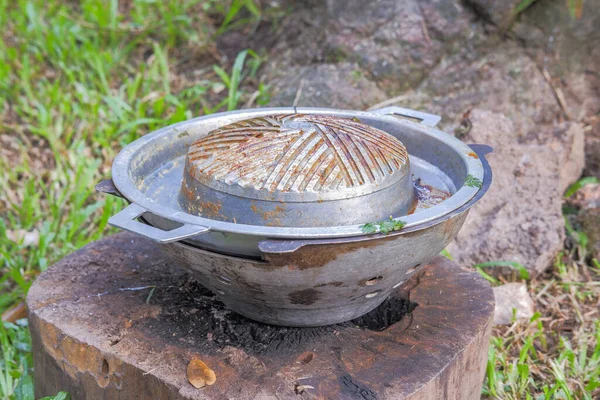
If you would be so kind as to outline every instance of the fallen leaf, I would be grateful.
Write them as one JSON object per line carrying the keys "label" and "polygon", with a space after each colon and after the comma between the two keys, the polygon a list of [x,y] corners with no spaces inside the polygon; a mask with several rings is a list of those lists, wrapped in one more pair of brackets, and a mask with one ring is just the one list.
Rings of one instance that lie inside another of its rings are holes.
{"label": "fallen leaf", "polygon": [[18,320],[27,317],[27,312],[25,304],[22,302],[6,310],[2,315],[1,321],[5,322],[9,322],[13,323]]}
{"label": "fallen leaf", "polygon": [[203,362],[199,359],[192,359],[187,367],[187,377],[190,384],[196,388],[201,388],[207,385],[213,385],[216,381],[216,377],[215,372],[211,369]]}

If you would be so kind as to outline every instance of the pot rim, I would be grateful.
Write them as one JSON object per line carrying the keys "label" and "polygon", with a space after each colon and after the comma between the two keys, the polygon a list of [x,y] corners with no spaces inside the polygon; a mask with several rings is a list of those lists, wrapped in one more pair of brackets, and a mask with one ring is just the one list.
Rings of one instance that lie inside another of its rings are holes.
{"label": "pot rim", "polygon": [[[406,125],[422,134],[431,136],[454,149],[467,167],[467,174],[483,183],[485,176],[484,167],[480,158],[472,156],[473,149],[458,139],[434,127],[439,118],[431,115],[394,107],[371,111],[360,111],[305,107],[280,107],[276,108],[258,108],[218,113],[199,117],[161,128],[142,137],[123,148],[114,161],[112,167],[112,179],[117,189],[132,205],[110,219],[109,224],[151,237],[160,242],[176,241],[195,235],[211,231],[276,238],[302,239],[351,237],[366,235],[361,228],[364,224],[324,227],[280,227],[239,224],[200,217],[156,203],[137,187],[130,177],[132,159],[149,144],[156,141],[165,140],[173,134],[216,119],[234,116],[238,120],[268,115],[294,113],[328,115],[347,117],[375,117],[389,123]],[[463,185],[449,198],[443,202],[430,208],[412,214],[393,218],[405,223],[404,228],[412,228],[443,217],[467,203],[481,190],[486,188]],[[132,224],[133,220],[146,212],[148,212],[184,225],[172,231],[166,231],[159,235],[143,232],[140,226]],[[395,114],[414,116],[423,121],[418,123],[394,117]]]}

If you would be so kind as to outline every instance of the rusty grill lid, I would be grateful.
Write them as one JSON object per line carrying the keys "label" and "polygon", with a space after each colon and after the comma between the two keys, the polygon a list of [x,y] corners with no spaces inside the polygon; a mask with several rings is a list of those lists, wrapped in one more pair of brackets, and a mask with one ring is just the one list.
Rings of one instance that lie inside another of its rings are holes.
{"label": "rusty grill lid", "polygon": [[[213,190],[246,198],[272,201],[295,202],[309,202],[347,199],[379,191],[395,184],[410,173],[407,150],[400,141],[391,135],[353,119],[319,115],[291,114],[259,117],[236,122],[214,130],[191,145],[187,156],[185,172],[189,182],[190,178]],[[187,200],[193,202],[196,197],[188,193]]]}

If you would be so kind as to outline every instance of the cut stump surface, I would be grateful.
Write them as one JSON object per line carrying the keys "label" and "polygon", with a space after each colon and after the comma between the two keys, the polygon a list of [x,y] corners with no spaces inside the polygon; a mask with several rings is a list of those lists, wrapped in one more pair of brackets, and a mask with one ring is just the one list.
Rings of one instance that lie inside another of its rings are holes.
{"label": "cut stump surface", "polygon": [[[437,258],[403,286],[375,312],[357,322],[316,328],[289,328],[266,325],[248,320],[229,311],[209,292],[200,286],[162,254],[153,242],[122,232],[91,244],[67,257],[42,274],[30,289],[27,300],[33,344],[36,398],[67,390],[74,399],[415,399],[479,399],[484,374],[494,303],[492,289],[478,274],[461,269],[458,265],[443,258]],[[196,388],[187,380],[188,363],[199,359],[216,377],[214,384]],[[381,319],[390,319],[391,325],[381,331]],[[408,310],[413,311],[397,322],[393,322]]]}

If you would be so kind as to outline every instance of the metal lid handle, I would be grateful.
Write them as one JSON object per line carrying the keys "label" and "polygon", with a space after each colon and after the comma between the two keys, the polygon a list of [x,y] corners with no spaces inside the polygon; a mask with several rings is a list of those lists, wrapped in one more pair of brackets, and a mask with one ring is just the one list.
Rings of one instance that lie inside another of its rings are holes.
{"label": "metal lid handle", "polygon": [[137,221],[136,219],[148,211],[137,204],[131,204],[123,210],[110,218],[109,217],[108,224],[119,228],[145,237],[160,243],[167,243],[182,240],[197,235],[208,232],[209,228],[207,227],[189,224],[185,224],[180,227],[169,231],[165,231],[155,227]]}
{"label": "metal lid handle", "polygon": [[369,112],[381,115],[398,115],[410,118],[414,118],[420,120],[421,124],[431,127],[435,127],[440,121],[442,117],[432,114],[430,114],[418,111],[395,106],[391,106],[373,110],[369,111]]}

